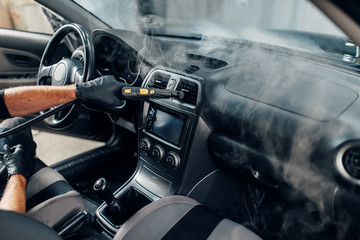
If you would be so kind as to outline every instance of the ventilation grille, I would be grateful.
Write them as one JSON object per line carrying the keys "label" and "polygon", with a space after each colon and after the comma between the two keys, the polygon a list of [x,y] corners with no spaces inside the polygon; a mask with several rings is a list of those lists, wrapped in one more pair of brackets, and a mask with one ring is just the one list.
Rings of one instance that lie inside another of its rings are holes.
{"label": "ventilation grille", "polygon": [[199,88],[197,83],[195,82],[183,79],[180,79],[180,80],[176,89],[176,90],[185,92],[184,93],[184,97],[182,100],[182,102],[190,104],[195,106],[197,102]]}
{"label": "ventilation grille", "polygon": [[187,56],[187,58],[194,63],[196,63],[202,67],[208,68],[211,69],[216,69],[224,67],[229,63],[223,60],[211,57],[205,56],[198,54],[189,53],[185,55]]}
{"label": "ventilation grille", "polygon": [[356,179],[360,180],[360,147],[351,147],[345,152],[342,158],[342,162],[345,170],[350,176]]}
{"label": "ventilation grille", "polygon": [[153,88],[162,89],[166,89],[168,83],[170,78],[170,75],[161,73],[157,73],[153,75],[153,76],[149,82],[148,87]]}

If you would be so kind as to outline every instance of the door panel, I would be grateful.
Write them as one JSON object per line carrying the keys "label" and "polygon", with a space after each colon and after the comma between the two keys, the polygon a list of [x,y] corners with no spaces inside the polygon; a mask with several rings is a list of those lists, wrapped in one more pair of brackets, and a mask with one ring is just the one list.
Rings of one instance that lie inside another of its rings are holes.
{"label": "door panel", "polygon": [[38,68],[42,54],[50,37],[50,35],[27,32],[7,29],[0,29],[0,89],[22,85],[35,85]]}

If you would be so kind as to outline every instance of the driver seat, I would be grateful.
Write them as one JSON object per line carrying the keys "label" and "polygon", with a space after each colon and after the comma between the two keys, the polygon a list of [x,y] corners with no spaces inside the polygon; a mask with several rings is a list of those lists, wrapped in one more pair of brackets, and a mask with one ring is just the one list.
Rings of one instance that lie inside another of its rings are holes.
{"label": "driver seat", "polygon": [[26,204],[26,214],[52,228],[57,228],[58,226],[63,224],[68,220],[79,213],[85,211],[85,205],[80,193],[74,190],[61,174],[46,165],[38,159],[36,159],[36,171],[29,179],[26,190],[27,203]]}
{"label": "driver seat", "polygon": [[[26,190],[26,195],[27,199],[26,206],[26,214],[52,228],[59,228],[61,231],[68,224],[67,221],[79,214],[85,211],[85,204],[80,194],[72,188],[70,184],[66,181],[62,175],[53,169],[49,167],[37,158],[35,156],[35,164],[32,175],[28,180]],[[5,143],[12,146],[20,143],[25,146],[28,145],[36,145],[33,141],[32,134],[29,127],[9,136],[0,139],[0,147],[2,148]],[[0,125],[0,132],[2,132],[17,126],[25,122],[25,119],[16,117],[18,118],[5,119]]]}

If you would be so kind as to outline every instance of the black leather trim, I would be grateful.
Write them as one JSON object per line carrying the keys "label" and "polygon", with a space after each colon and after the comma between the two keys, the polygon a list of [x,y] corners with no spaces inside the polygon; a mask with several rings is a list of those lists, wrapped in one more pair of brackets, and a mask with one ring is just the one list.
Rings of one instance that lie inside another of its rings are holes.
{"label": "black leather trim", "polygon": [[201,205],[197,205],[190,210],[183,218],[170,229],[162,239],[163,240],[198,240],[207,239],[222,219],[222,218],[213,213]]}
{"label": "black leather trim", "polygon": [[27,211],[31,209],[37,205],[49,199],[54,197],[74,190],[66,181],[62,180],[55,182],[42,190],[29,199],[27,201]]}

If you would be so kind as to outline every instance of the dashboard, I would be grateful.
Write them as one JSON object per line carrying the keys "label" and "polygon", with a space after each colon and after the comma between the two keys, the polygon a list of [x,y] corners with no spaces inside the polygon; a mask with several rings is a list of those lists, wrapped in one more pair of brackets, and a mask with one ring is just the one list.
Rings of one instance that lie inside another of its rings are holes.
{"label": "dashboard", "polygon": [[[151,99],[138,104],[135,110],[126,113],[137,117],[128,117],[120,112],[113,122],[129,130],[129,124],[138,137],[138,169],[127,185],[135,188],[149,199],[154,200],[173,194],[196,196],[198,200],[206,202],[209,196],[224,205],[229,203],[216,194],[214,189],[231,192],[235,190],[226,181],[231,176],[236,176],[241,180],[257,186],[261,191],[275,193],[289,201],[311,202],[317,211],[339,221],[344,212],[353,218],[350,222],[358,222],[360,208],[353,212],[350,206],[360,206],[360,199],[356,190],[360,185],[359,161],[360,127],[356,124],[358,117],[360,87],[357,74],[320,58],[299,53],[292,49],[282,49],[248,43],[206,39],[202,40],[173,39],[147,36],[120,30],[98,30],[93,33],[96,56],[96,67],[100,75],[111,74],[128,85],[184,91],[185,99]],[[115,226],[103,223],[115,233]],[[116,194],[120,196],[125,189],[119,189]],[[219,188],[210,189],[213,183]]]}
{"label": "dashboard", "polygon": [[[99,75],[112,75],[116,77],[119,81],[124,81],[128,84],[131,85],[139,79],[140,69],[138,63],[139,61],[137,53],[133,49],[129,48],[126,44],[122,44],[113,39],[109,37],[102,37],[94,39],[94,46],[96,50],[96,56],[95,60],[96,64],[96,68]],[[140,78],[139,81],[143,81]]]}

